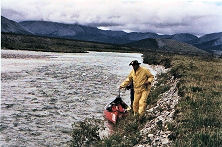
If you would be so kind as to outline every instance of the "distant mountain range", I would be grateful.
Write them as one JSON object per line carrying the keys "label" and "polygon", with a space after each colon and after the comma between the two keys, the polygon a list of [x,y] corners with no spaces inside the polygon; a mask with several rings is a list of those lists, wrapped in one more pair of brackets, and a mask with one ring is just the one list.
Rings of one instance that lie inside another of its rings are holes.
{"label": "distant mountain range", "polygon": [[193,40],[189,43],[192,44],[197,47],[203,49],[207,51],[215,50],[222,51],[222,32],[218,33],[214,33],[205,35],[195,40]]}
{"label": "distant mountain range", "polygon": [[[118,31],[102,30],[95,27],[85,26],[77,24],[67,24],[54,22],[44,21],[27,21],[17,22],[13,21],[1,16],[1,32],[9,32],[21,34],[31,34],[41,36],[54,37],[61,38],[74,39],[88,41],[92,41],[105,43],[118,44],[138,44],[137,41],[142,40],[143,43],[146,38],[154,39],[159,46],[164,41],[166,45],[166,39],[173,40],[189,44],[206,51],[211,52],[214,50],[222,52],[222,32],[209,34],[203,36],[198,38],[198,37],[192,34],[187,33],[183,33],[171,35],[159,35],[155,33],[146,32],[148,33],[135,32],[127,33],[123,31]],[[149,48],[148,43],[147,46],[142,46]]]}

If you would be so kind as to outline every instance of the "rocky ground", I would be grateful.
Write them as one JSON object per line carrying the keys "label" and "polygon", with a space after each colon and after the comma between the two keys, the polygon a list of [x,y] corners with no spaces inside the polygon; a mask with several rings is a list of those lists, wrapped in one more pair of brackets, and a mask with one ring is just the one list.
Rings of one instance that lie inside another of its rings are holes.
{"label": "rocky ground", "polygon": [[171,86],[170,90],[162,94],[160,99],[155,106],[147,110],[147,115],[153,118],[155,118],[148,122],[147,122],[144,128],[140,132],[143,137],[143,144],[136,145],[135,147],[144,147],[163,146],[171,146],[172,140],[171,142],[172,136],[173,138],[172,133],[169,129],[169,125],[173,123],[174,122],[173,117],[175,110],[175,106],[177,105],[180,98],[178,95],[178,92],[176,87],[177,81],[172,79],[168,82]]}

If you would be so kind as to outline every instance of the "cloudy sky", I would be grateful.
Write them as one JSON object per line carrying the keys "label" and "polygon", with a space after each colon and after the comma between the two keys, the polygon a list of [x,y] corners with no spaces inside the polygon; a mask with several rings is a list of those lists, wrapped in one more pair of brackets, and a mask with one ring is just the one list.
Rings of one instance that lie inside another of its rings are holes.
{"label": "cloudy sky", "polygon": [[161,34],[190,33],[197,35],[201,35],[216,32],[222,32],[222,0],[1,0],[1,15],[16,21],[31,20],[40,20],[67,23],[78,23],[78,24],[94,26],[102,29],[111,30],[122,30],[128,32],[153,32]]}

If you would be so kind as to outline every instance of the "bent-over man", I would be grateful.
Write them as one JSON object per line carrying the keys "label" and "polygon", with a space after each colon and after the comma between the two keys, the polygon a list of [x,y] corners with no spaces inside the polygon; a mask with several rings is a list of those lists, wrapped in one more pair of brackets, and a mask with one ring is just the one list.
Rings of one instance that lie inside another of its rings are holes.
{"label": "bent-over man", "polygon": [[128,76],[125,81],[121,84],[119,88],[124,88],[128,85],[129,85],[131,81],[133,81],[134,91],[134,96],[133,107],[134,115],[139,114],[141,117],[144,113],[147,105],[146,101],[151,89],[151,84],[154,78],[154,77],[148,69],[144,67],[140,67],[140,63],[136,60],[134,60],[128,65],[132,65],[133,69]]}

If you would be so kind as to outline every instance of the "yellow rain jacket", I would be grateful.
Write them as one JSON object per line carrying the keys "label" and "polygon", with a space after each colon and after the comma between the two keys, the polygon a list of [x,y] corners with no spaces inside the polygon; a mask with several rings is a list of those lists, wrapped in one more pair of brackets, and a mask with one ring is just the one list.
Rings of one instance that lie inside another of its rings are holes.
{"label": "yellow rain jacket", "polygon": [[153,82],[154,77],[150,72],[149,70],[143,67],[139,67],[135,73],[134,69],[132,70],[126,80],[122,83],[120,87],[125,87],[130,84],[130,83],[133,79],[134,91],[134,95],[133,108],[134,114],[135,116],[138,112],[140,114],[138,115],[142,115],[146,112],[145,111],[147,105],[146,100],[147,102],[147,98],[150,92],[151,86],[152,80]]}
{"label": "yellow rain jacket", "polygon": [[[127,78],[121,85],[121,87],[125,87],[130,84],[130,83],[133,79],[134,91],[137,92],[141,92],[145,90],[147,90],[151,87],[150,83],[152,83],[152,82],[154,78],[154,77],[150,72],[149,70],[143,67],[139,67],[136,72],[136,74],[133,68],[133,70],[132,70]],[[146,84],[150,85],[147,87],[145,87],[145,83]]]}

